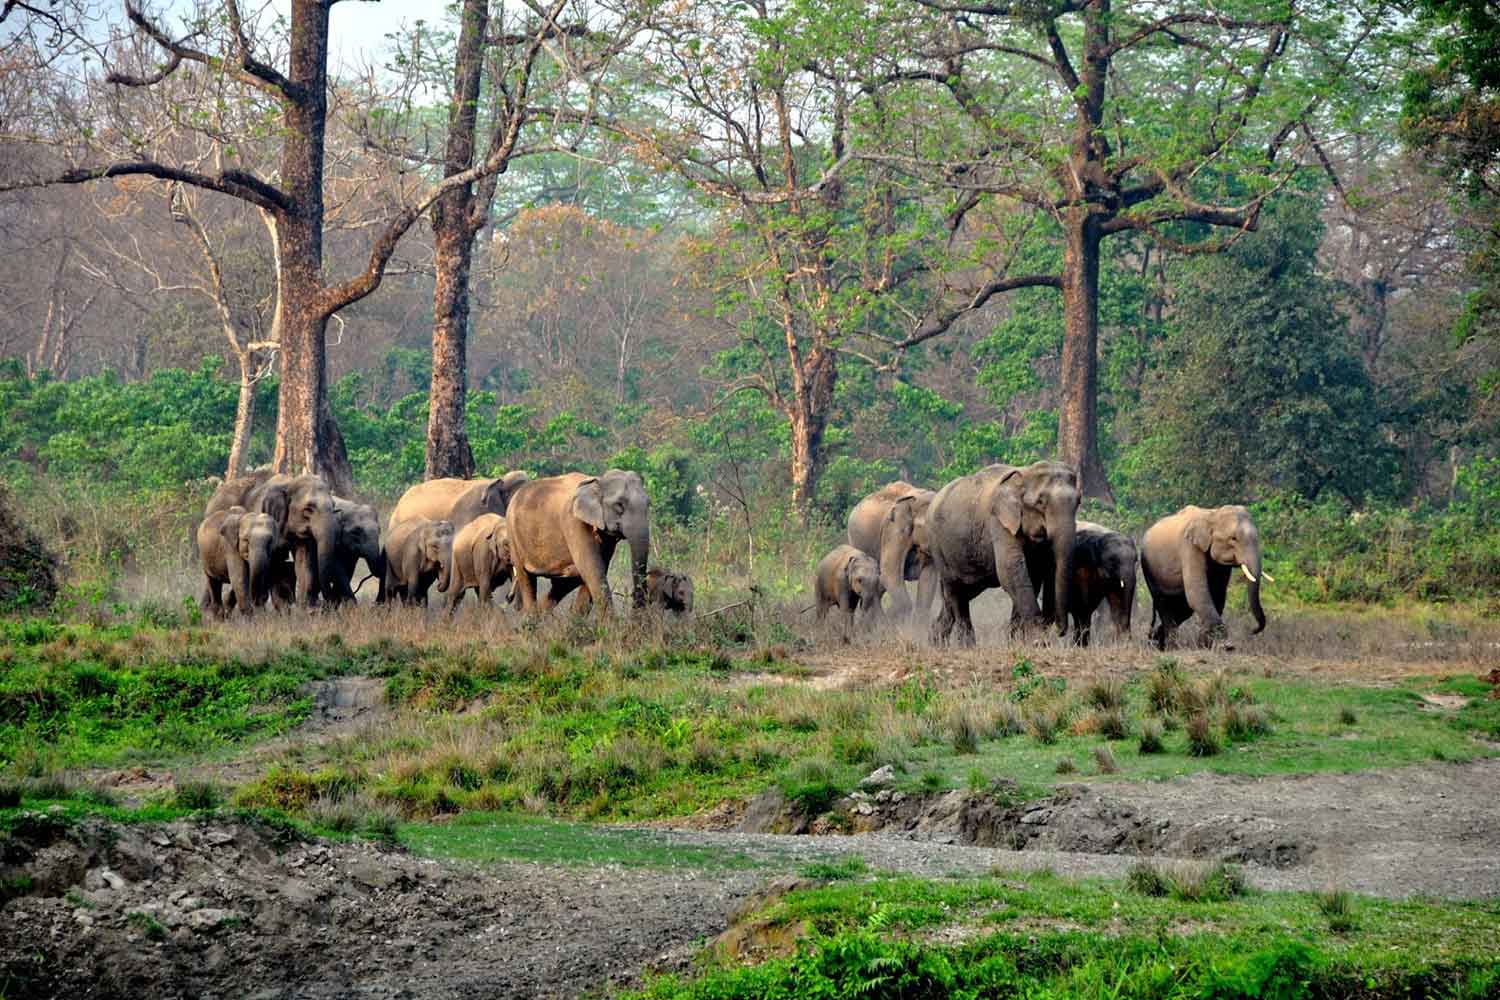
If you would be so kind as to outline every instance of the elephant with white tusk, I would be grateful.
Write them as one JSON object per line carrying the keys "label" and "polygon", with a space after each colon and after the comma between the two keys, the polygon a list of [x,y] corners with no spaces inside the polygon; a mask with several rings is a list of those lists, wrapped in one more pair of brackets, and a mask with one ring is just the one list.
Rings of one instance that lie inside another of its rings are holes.
{"label": "elephant with white tusk", "polygon": [[1245,506],[1229,505],[1211,509],[1191,505],[1155,523],[1146,533],[1141,544],[1141,569],[1153,602],[1152,640],[1162,649],[1177,627],[1196,613],[1202,622],[1200,645],[1207,646],[1228,636],[1222,617],[1229,581],[1237,567],[1248,582],[1249,607],[1257,625],[1250,634],[1259,634],[1267,623],[1260,599],[1261,581],[1274,582],[1274,578],[1263,570],[1259,534]]}

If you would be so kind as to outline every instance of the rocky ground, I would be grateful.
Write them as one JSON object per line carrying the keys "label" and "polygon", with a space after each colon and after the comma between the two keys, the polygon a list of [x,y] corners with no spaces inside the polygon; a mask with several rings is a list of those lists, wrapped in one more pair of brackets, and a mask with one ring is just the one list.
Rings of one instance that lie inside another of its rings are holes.
{"label": "rocky ground", "polygon": [[267,827],[208,821],[122,827],[96,823],[75,828],[38,814],[2,845],[0,884],[25,892],[0,907],[0,992],[9,1000],[30,997],[478,998],[579,996],[635,979],[643,970],[679,967],[706,940],[724,929],[736,907],[762,884],[807,863],[857,854],[873,869],[936,876],[1045,866],[1065,875],[1120,875],[1141,855],[1227,858],[1243,862],[1249,882],[1265,889],[1319,889],[1334,884],[1369,893],[1500,897],[1500,760],[1369,773],[1252,780],[1209,775],[1162,783],[1074,785],[1045,801],[1020,804],[959,792],[927,798],[904,796],[875,782],[840,806],[863,833],[819,836],[752,832],[775,826],[829,827],[832,819],[799,820],[769,795],[746,811],[726,810],[713,825],[738,829],[650,830],[639,835],[750,856],[756,866],[718,869],[498,865],[484,868],[426,860],[366,843],[306,843]]}

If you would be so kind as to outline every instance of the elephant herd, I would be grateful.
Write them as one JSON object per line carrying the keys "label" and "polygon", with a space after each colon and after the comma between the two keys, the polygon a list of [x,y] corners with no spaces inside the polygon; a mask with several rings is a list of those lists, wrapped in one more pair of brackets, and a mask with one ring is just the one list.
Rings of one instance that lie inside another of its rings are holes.
{"label": "elephant herd", "polygon": [[[1196,613],[1203,624],[1199,640],[1204,646],[1227,637],[1222,616],[1228,583],[1236,568],[1245,575],[1256,634],[1266,626],[1259,595],[1260,581],[1274,579],[1262,570],[1259,536],[1246,508],[1234,504],[1213,509],[1189,506],[1151,526],[1140,540],[1076,517],[1081,497],[1077,473],[1065,464],[1042,461],[1025,467],[997,464],[957,479],[935,492],[896,481],[861,500],[848,515],[847,544],[839,545],[819,563],[814,580],[815,605],[820,621],[835,606],[844,613],[843,629],[846,639],[858,612],[867,623],[880,616],[882,596],[889,596],[893,616],[927,615],[934,594],[941,594],[942,609],[930,627],[933,644],[975,643],[969,604],[983,591],[999,586],[1010,596],[1012,635],[1050,624],[1087,645],[1093,613],[1107,601],[1117,634],[1129,636],[1139,563],[1154,608],[1150,639],[1163,649],[1176,628]],[[906,582],[918,584],[915,606],[906,590]]]}
{"label": "elephant herd", "polygon": [[[446,597],[450,614],[471,589],[483,603],[509,580],[512,600],[524,611],[549,609],[576,589],[578,608],[611,605],[606,575],[617,545],[623,541],[630,550],[633,605],[683,612],[692,611],[693,583],[685,575],[647,566],[649,550],[648,498],[641,478],[635,472],[612,470],[595,477],[576,473],[533,480],[522,471],[491,479],[433,479],[409,488],[392,511],[382,543],[379,517],[372,506],[336,496],[317,475],[288,476],[263,470],[224,482],[212,496],[194,535],[205,582],[201,605],[216,614],[237,610],[245,616],[269,602],[277,605],[352,602],[359,587],[352,580],[361,557],[378,583],[377,602],[425,603],[433,583]],[[550,583],[544,597],[537,590],[541,578]]]}
{"label": "elephant herd", "polygon": [[[435,479],[412,486],[399,500],[383,533],[374,507],[334,495],[317,475],[288,476],[262,471],[224,482],[215,492],[195,533],[205,584],[201,605],[220,615],[235,608],[245,615],[271,601],[278,606],[353,601],[355,566],[363,558],[377,582],[377,602],[425,603],[434,583],[452,612],[471,589],[483,603],[508,582],[521,611],[548,610],[577,589],[576,609],[610,605],[607,570],[621,541],[630,549],[632,605],[691,612],[694,586],[686,575],[649,567],[649,501],[639,474],[620,470],[532,479],[522,471],[491,479]],[[1153,524],[1139,540],[1076,517],[1081,497],[1077,472],[1065,464],[1041,461],[1028,466],[992,465],[932,491],[896,481],[861,500],[848,516],[847,540],[819,561],[813,583],[819,621],[833,608],[841,610],[846,639],[859,611],[867,621],[878,618],[885,596],[896,618],[925,617],[936,594],[943,605],[930,630],[933,643],[975,643],[969,604],[983,591],[1000,586],[1012,600],[1012,634],[1051,624],[1086,645],[1094,612],[1107,601],[1117,634],[1129,635],[1139,564],[1154,606],[1150,638],[1161,647],[1188,617],[1199,615],[1203,644],[1226,638],[1223,611],[1229,580],[1237,568],[1246,577],[1257,634],[1266,624],[1258,593],[1263,572],[1257,531],[1245,507],[1186,508]],[[906,583],[918,584],[914,603]]]}

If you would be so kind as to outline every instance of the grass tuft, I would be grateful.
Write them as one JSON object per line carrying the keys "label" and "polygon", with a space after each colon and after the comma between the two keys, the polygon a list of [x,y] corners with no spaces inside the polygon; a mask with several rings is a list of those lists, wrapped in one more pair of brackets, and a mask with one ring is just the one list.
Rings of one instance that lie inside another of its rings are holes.
{"label": "grass tuft", "polygon": [[1347,890],[1330,887],[1317,894],[1316,900],[1319,911],[1327,918],[1330,930],[1340,934],[1347,933],[1355,927],[1353,894]]}
{"label": "grass tuft", "polygon": [[1106,677],[1090,683],[1085,689],[1084,696],[1086,703],[1096,709],[1123,713],[1126,702],[1126,690],[1123,681],[1114,677]]}
{"label": "grass tuft", "polygon": [[1186,726],[1188,755],[1195,757],[1206,757],[1218,754],[1221,748],[1220,740],[1210,716],[1203,710],[1190,717]]}
{"label": "grass tuft", "polygon": [[1062,758],[1057,763],[1054,769],[1055,773],[1062,775],[1074,774],[1077,770],[1077,766],[1071,758]]}
{"label": "grass tuft", "polygon": [[1092,753],[1101,774],[1116,774],[1120,772],[1120,767],[1110,748],[1103,744],[1094,747]]}
{"label": "grass tuft", "polygon": [[1152,897],[1170,896],[1184,902],[1222,902],[1242,895],[1247,887],[1242,872],[1234,866],[1220,862],[1185,861],[1165,863],[1142,861],[1133,866],[1127,874],[1127,887],[1136,893]]}
{"label": "grass tuft", "polygon": [[1119,740],[1126,739],[1130,733],[1129,719],[1123,708],[1118,707],[1098,708],[1093,714],[1093,731],[1107,740]]}
{"label": "grass tuft", "polygon": [[1357,714],[1352,707],[1346,706],[1342,706],[1339,711],[1338,716],[1339,723],[1344,726],[1353,726],[1357,724],[1358,720]]}
{"label": "grass tuft", "polygon": [[1267,735],[1271,730],[1269,713],[1263,706],[1232,702],[1223,709],[1222,717],[1225,735],[1230,741],[1243,742]]}
{"label": "grass tuft", "polygon": [[1040,744],[1051,745],[1056,743],[1065,718],[1066,708],[1060,699],[1028,705],[1025,715],[1028,732]]}
{"label": "grass tuft", "polygon": [[1157,720],[1148,718],[1141,723],[1138,745],[1138,752],[1143,755],[1159,754],[1164,751],[1163,736],[1163,724]]}
{"label": "grass tuft", "polygon": [[216,809],[224,802],[223,791],[213,782],[192,780],[179,783],[176,787],[173,798],[173,803],[177,808],[195,811],[203,811]]}

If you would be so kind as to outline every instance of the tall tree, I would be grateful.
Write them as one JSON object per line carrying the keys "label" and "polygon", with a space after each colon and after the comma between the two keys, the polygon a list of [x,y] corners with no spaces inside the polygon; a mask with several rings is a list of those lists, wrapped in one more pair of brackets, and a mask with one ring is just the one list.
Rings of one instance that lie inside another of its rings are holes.
{"label": "tall tree", "polygon": [[[1059,448],[1063,459],[1079,468],[1087,494],[1108,498],[1111,493],[1100,458],[1097,424],[1100,260],[1103,241],[1116,234],[1136,231],[1166,245],[1199,251],[1217,250],[1256,226],[1261,206],[1310,156],[1320,116],[1377,22],[1349,4],[1272,5],[1233,1],[1208,7],[1179,0],[1045,0],[1041,3],[980,0],[897,0],[908,14],[893,21],[911,44],[892,46],[886,78],[904,81],[917,92],[910,100],[933,113],[912,117],[869,157],[947,185],[976,206],[986,197],[1008,199],[1050,221],[1062,246],[1061,268],[1046,282],[1061,291],[1063,306]],[[1227,231],[1228,237],[1206,238],[1213,227]]]}
{"label": "tall tree", "polygon": [[[106,178],[139,175],[219,193],[240,200],[268,214],[273,232],[278,295],[272,337],[280,351],[280,388],[274,466],[278,471],[321,473],[337,491],[349,492],[352,485],[347,455],[328,402],[326,332],[330,317],[378,289],[401,236],[444,194],[493,173],[501,164],[487,159],[389,207],[368,247],[363,269],[341,281],[328,281],[324,269],[326,143],[329,125],[329,0],[291,0],[283,70],[261,55],[254,23],[244,20],[237,0],[195,6],[179,33],[129,0],[124,11],[133,36],[116,35],[107,50],[96,49],[99,26],[86,20],[91,10],[82,4],[67,32],[40,32],[32,56],[38,64],[56,63],[55,40],[67,39],[76,52],[94,50],[108,68],[103,78],[85,82],[125,90],[156,87],[180,72],[194,73],[207,82],[219,77],[234,83],[237,99],[259,105],[280,149],[275,171],[259,169],[232,154],[204,169],[166,158],[141,154],[130,120],[112,122],[125,147],[135,146],[135,155],[101,156],[98,144],[75,143],[66,130],[88,109],[75,101],[42,135],[68,163],[60,169],[3,180],[0,190],[44,184],[84,184]],[[230,140],[253,144],[257,136],[247,134]],[[106,105],[115,98],[101,93]]]}

